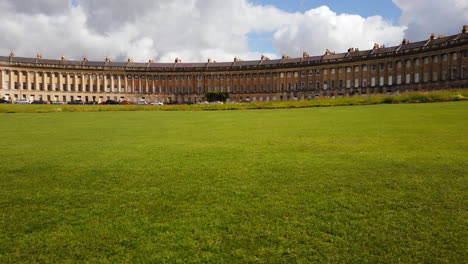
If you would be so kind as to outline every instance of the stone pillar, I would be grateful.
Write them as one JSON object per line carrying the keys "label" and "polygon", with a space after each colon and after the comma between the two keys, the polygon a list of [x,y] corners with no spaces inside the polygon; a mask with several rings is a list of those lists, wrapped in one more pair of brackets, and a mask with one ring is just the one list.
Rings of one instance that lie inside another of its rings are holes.
{"label": "stone pillar", "polygon": [[27,71],[26,74],[26,90],[29,90],[27,91],[31,90],[31,74],[32,72]]}
{"label": "stone pillar", "polygon": [[111,92],[114,93],[115,83],[114,76],[115,75],[111,74]]}
{"label": "stone pillar", "polygon": [[104,91],[102,92],[107,92],[107,84],[108,86],[107,78],[106,74],[103,74],[103,79],[104,87]]}
{"label": "stone pillar", "polygon": [[33,91],[37,91],[41,90],[39,88],[39,74],[38,72],[34,72],[34,76],[33,80],[34,84],[34,88],[35,90]]}
{"label": "stone pillar", "polygon": [[118,93],[121,93],[121,76],[119,73],[117,76],[118,79],[117,80],[118,89]]}
{"label": "stone pillar", "polygon": [[5,85],[4,82],[4,69],[0,69],[0,90],[4,89],[5,88],[4,85]]}

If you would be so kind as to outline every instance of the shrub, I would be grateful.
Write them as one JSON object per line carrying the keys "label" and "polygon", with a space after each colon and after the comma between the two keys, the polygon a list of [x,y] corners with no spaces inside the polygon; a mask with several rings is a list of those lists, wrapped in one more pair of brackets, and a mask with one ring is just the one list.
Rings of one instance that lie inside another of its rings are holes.
{"label": "shrub", "polygon": [[214,92],[210,92],[206,93],[206,97],[209,102],[219,101],[226,102],[226,101],[229,97],[229,93],[225,92],[215,91]]}

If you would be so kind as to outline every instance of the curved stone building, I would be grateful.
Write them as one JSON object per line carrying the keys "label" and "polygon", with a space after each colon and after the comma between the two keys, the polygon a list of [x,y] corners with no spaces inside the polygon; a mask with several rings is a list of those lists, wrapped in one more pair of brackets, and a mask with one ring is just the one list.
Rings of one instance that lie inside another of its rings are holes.
{"label": "curved stone building", "polygon": [[128,100],[134,102],[142,100],[149,102],[198,102],[204,100],[206,92],[215,91],[224,91],[230,93],[230,101],[240,102],[288,100],[306,100],[322,97],[361,96],[372,94],[390,94],[411,91],[463,88],[468,88],[468,26],[464,26],[461,34],[450,36],[439,36],[433,35],[427,40],[412,42],[404,39],[400,46],[386,47],[376,44],[372,50],[360,50],[351,48],[345,53],[337,54],[328,50],[322,56],[310,56],[305,52],[302,58],[291,58],[284,55],[282,59],[272,60],[263,56],[259,61],[245,61],[235,58],[233,62],[182,63],[178,58],[174,63],[156,63],[151,60],[147,63],[135,63],[130,58],[128,62],[112,62],[108,57],[104,62],[89,61],[86,57],[81,61],[68,60],[64,57],[60,60],[48,60],[39,55],[35,58],[16,57],[13,53],[6,57],[0,56],[0,96],[13,101],[21,99],[68,102],[74,100],[92,101],[99,102],[107,100]]}

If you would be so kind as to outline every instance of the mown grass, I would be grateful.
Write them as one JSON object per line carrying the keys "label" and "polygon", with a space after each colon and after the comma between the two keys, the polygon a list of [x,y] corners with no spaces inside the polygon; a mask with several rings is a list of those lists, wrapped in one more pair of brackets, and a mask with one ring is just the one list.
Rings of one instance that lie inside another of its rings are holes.
{"label": "mown grass", "polygon": [[39,113],[62,112],[91,112],[114,111],[196,111],[219,110],[234,110],[267,109],[298,108],[361,105],[387,104],[420,103],[458,101],[468,100],[468,90],[461,90],[440,91],[420,92],[404,93],[397,95],[368,95],[364,97],[359,96],[351,97],[329,98],[313,100],[291,101],[258,102],[244,103],[217,104],[203,105],[166,105],[162,106],[140,105],[91,105],[87,106],[67,105],[0,105],[0,113]]}
{"label": "mown grass", "polygon": [[1,151],[0,166],[0,263],[97,263],[311,263],[466,263],[467,254],[468,131],[467,126],[468,102],[446,103],[245,111],[111,112],[89,113],[0,114]]}

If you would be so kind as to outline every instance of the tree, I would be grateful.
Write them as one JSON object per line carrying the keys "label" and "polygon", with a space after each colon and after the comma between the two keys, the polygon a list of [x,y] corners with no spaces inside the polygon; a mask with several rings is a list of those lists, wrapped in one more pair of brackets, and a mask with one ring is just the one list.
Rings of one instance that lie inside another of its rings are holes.
{"label": "tree", "polygon": [[229,97],[229,93],[225,92],[215,91],[213,92],[208,92],[206,93],[206,97],[209,102],[219,101],[226,102],[226,101]]}

